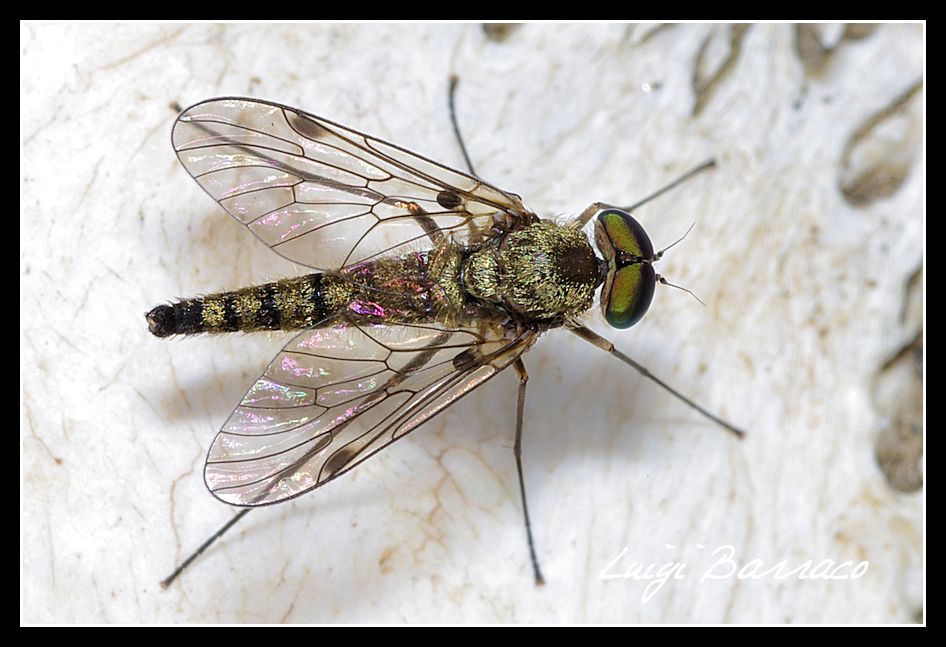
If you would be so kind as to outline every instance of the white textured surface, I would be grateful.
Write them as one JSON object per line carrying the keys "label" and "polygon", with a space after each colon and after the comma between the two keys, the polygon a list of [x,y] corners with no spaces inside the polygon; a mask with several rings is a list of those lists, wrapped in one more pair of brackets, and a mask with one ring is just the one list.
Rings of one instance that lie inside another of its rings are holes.
{"label": "white textured surface", "polygon": [[[717,32],[707,53],[711,69],[726,52],[726,27],[693,25],[661,30],[602,25],[521,27],[502,43],[487,41],[478,25],[230,26],[24,24],[21,28],[22,254],[21,622],[911,622],[923,612],[922,497],[892,491],[872,457],[880,420],[871,400],[871,380],[886,357],[913,334],[900,319],[905,280],[923,258],[925,167],[919,148],[923,94],[913,101],[904,128],[878,143],[878,155],[905,154],[911,171],[899,190],[862,208],[848,205],[837,188],[844,145],[858,127],[922,77],[923,35],[916,25],[883,26],[864,40],[842,42],[820,74],[805,77],[789,25],[755,25],[699,115],[691,118],[693,65],[705,36]],[[239,336],[161,341],[148,336],[142,312],[166,300],[300,273],[228,218],[181,169],[168,142],[175,100],[184,106],[215,95],[251,95],[295,105],[460,167],[445,107],[449,73],[461,75],[457,110],[477,171],[546,217],[577,213],[591,201],[632,202],[711,155],[720,168],[637,211],[656,246],[667,245],[696,221],[692,234],[666,256],[660,272],[701,296],[705,309],[683,292],[660,287],[648,317],[632,330],[611,333],[596,314],[589,324],[668,382],[749,430],[740,444],[622,365],[564,332],[549,333],[525,359],[530,372],[524,459],[535,533],[548,585],[532,587],[512,455],[516,379],[504,375],[346,478],[291,503],[252,513],[166,592],[157,583],[231,513],[204,489],[200,467],[213,434],[285,338]],[[870,560],[869,572],[857,581],[766,577],[701,581],[712,551],[728,544],[738,563]],[[685,578],[668,582],[645,604],[645,581],[602,580],[601,572],[627,546],[619,565],[686,562]]]}

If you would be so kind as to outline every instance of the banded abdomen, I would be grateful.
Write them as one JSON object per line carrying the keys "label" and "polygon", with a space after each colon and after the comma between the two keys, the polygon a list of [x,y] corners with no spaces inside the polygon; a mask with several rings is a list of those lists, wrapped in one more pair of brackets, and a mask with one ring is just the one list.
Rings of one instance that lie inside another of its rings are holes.
{"label": "banded abdomen", "polygon": [[265,330],[290,330],[311,327],[323,320],[332,313],[324,292],[323,275],[318,273],[255,286],[183,300],[172,304],[159,305],[146,314],[150,332],[159,338],[179,334],[187,335],[200,333],[247,332]]}
{"label": "banded abdomen", "polygon": [[146,314],[150,332],[158,337],[204,333],[247,332],[270,330],[297,330],[331,324],[340,318],[365,323],[394,323],[427,322],[448,318],[463,307],[464,299],[458,278],[462,252],[449,244],[430,252],[417,252],[396,257],[360,263],[336,272],[320,273],[185,300],[156,307]]}

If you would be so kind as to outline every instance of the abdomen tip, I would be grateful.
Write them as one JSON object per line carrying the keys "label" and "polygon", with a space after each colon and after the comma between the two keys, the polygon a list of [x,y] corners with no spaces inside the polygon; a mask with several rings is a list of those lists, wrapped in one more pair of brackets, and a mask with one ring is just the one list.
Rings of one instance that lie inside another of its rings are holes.
{"label": "abdomen tip", "polygon": [[150,332],[157,337],[161,338],[169,336],[176,332],[176,326],[174,308],[168,305],[159,305],[146,314],[146,318]]}

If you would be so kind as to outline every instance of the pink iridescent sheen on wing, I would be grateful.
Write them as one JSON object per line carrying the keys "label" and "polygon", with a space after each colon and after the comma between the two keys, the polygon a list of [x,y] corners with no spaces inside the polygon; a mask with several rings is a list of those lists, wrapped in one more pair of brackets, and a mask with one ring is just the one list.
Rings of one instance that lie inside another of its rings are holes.
{"label": "pink iridescent sheen on wing", "polygon": [[289,259],[315,269],[332,270],[384,254],[402,254],[428,241],[436,231],[460,244],[479,243],[491,229],[498,214],[502,220],[535,218],[515,195],[383,141],[296,109],[253,99],[225,98],[206,101],[189,108],[178,118],[171,137],[182,165],[219,204],[275,251]]}
{"label": "pink iridescent sheen on wing", "polygon": [[209,451],[204,473],[207,486],[220,500],[237,505],[266,505],[294,497],[341,475],[412,430],[509,365],[534,343],[533,333],[507,339],[502,329],[429,324],[421,325],[346,325],[303,332],[290,341],[248,392],[217,435]]}

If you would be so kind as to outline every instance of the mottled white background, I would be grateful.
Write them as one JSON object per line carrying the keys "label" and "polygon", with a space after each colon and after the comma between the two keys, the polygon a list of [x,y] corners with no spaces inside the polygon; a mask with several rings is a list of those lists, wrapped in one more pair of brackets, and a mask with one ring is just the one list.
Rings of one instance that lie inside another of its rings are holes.
{"label": "mottled white background", "polygon": [[[728,26],[526,25],[495,41],[477,25],[119,25],[21,24],[21,623],[368,622],[864,623],[913,622],[923,618],[923,495],[893,490],[873,457],[878,436],[891,420],[875,400],[879,368],[921,329],[907,282],[923,262],[925,178],[922,89],[886,119],[872,120],[923,79],[923,27],[886,24],[862,39],[843,39],[837,25],[820,31],[829,52],[820,66],[804,66],[792,25],[752,25],[733,52]],[[619,363],[565,332],[549,333],[530,354],[525,460],[536,539],[548,584],[534,588],[524,538],[512,450],[516,379],[505,374],[352,474],[292,503],[253,512],[166,592],[157,582],[233,512],[206,492],[200,470],[213,434],[286,338],[276,334],[157,341],[148,334],[142,314],[158,302],[303,273],[271,252],[214,204],[178,164],[168,140],[176,101],[183,106],[216,95],[251,95],[295,105],[457,166],[463,164],[448,123],[445,87],[450,73],[460,74],[458,113],[478,172],[547,217],[575,214],[592,201],[632,202],[712,155],[720,168],[636,212],[658,247],[670,243],[695,222],[697,227],[662,261],[660,272],[699,295],[705,308],[683,292],[660,287],[649,315],[634,329],[610,333],[597,313],[588,322],[669,383],[749,430],[745,442],[734,440]],[[738,563],[869,560],[869,572],[857,581],[786,578],[701,580],[715,549],[729,545]],[[848,176],[880,162],[907,173],[888,194],[854,205],[838,189]],[[668,582],[644,603],[645,581],[601,579],[604,568],[627,547],[613,574],[638,564],[686,563],[683,579]],[[725,68],[695,111],[694,69],[709,77]],[[845,145],[861,131],[869,131],[849,163]],[[918,386],[908,373],[891,398]]]}

